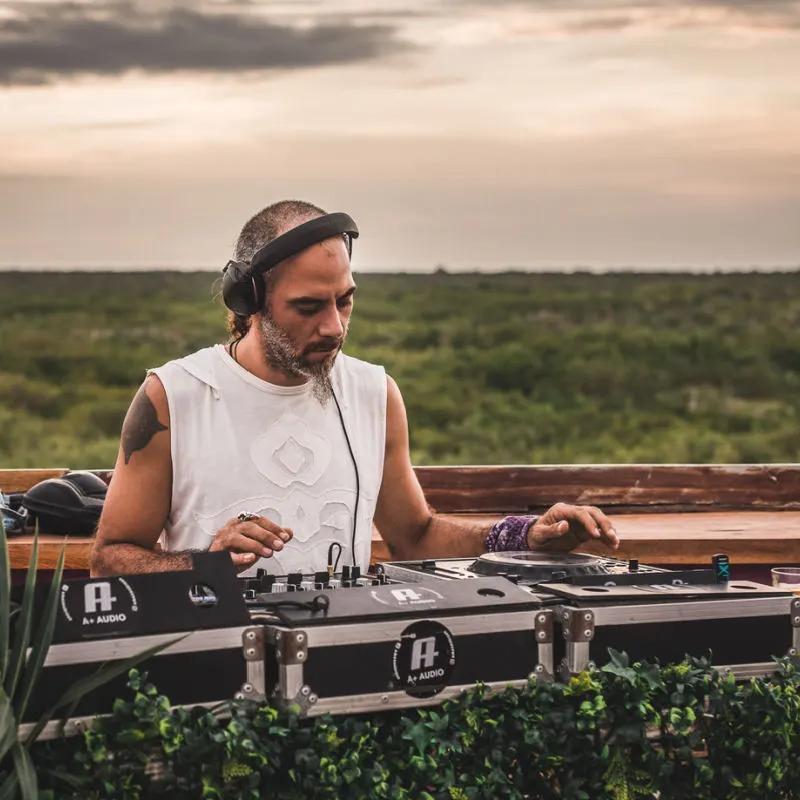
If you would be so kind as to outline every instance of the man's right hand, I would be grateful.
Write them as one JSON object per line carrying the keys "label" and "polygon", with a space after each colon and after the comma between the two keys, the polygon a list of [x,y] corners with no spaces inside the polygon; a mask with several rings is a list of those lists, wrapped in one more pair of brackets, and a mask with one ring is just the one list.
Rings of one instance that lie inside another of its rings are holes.
{"label": "man's right hand", "polygon": [[294,534],[291,529],[281,527],[264,516],[259,516],[244,521],[233,517],[217,532],[209,549],[211,551],[229,551],[238,573],[248,569],[260,558],[270,558],[276,550],[281,550]]}

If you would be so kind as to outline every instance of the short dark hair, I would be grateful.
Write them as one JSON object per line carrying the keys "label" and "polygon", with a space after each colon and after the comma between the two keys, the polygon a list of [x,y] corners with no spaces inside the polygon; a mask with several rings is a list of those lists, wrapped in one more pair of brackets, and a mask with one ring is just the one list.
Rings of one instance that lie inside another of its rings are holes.
{"label": "short dark hair", "polygon": [[[284,200],[265,207],[246,222],[237,239],[234,249],[234,259],[238,261],[249,262],[258,250],[290,229],[306,221],[328,213],[321,208],[308,202],[296,200]],[[229,310],[227,320],[227,329],[232,339],[241,339],[246,333],[250,325],[249,317],[236,314]],[[269,272],[263,277],[265,302],[268,297],[273,277],[273,273]]]}

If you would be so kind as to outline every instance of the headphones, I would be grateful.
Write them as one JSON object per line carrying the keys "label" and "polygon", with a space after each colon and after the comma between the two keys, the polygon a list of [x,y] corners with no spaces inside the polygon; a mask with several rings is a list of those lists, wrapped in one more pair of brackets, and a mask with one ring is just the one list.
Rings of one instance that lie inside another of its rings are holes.
{"label": "headphones", "polygon": [[60,478],[47,479],[38,483],[22,495],[22,509],[26,509],[29,514],[28,525],[38,521],[41,532],[62,535],[93,535],[102,511],[107,490],[107,485],[98,475],[85,471],[67,472]]}
{"label": "headphones", "polygon": [[352,253],[352,240],[360,235],[356,224],[348,214],[335,212],[305,222],[271,241],[257,251],[249,262],[229,261],[223,270],[222,283],[222,292],[225,305],[239,316],[250,316],[262,309],[264,301],[264,281],[259,277],[282,261],[316,243],[338,235],[344,235],[349,258]]}

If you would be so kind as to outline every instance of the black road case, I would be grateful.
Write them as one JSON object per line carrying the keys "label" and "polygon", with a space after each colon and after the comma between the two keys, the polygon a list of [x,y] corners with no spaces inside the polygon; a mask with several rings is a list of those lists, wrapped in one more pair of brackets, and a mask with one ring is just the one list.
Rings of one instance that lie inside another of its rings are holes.
{"label": "black road case", "polygon": [[608,648],[626,652],[632,661],[658,659],[662,664],[680,662],[685,656],[708,657],[718,670],[733,673],[737,679],[769,675],[775,668],[773,657],[796,656],[800,650],[800,596],[746,581],[736,581],[730,584],[702,586],[661,586],[659,596],[642,591],[642,587],[605,587],[603,600],[598,600],[598,588],[549,584],[539,588],[557,592],[565,601],[556,611],[556,619],[566,646],[566,653],[558,667],[560,675],[565,678],[580,672],[591,663],[599,665],[608,661]]}
{"label": "black road case", "polygon": [[[169,572],[64,581],[60,588],[53,640],[45,658],[43,670],[20,722],[22,732],[30,730],[43,713],[51,709],[74,683],[95,673],[102,664],[125,661],[159,645],[170,645],[137,666],[148,672],[149,678],[173,705],[212,705],[234,698],[247,682],[248,663],[246,659],[250,618],[231,560],[226,553],[195,553],[193,569]],[[72,711],[64,732],[74,733],[95,716],[111,713],[115,698],[127,696],[127,670],[82,698]],[[36,586],[36,614],[40,617],[51,585],[45,583]],[[40,736],[48,739],[57,733],[58,722],[51,722]]]}
{"label": "black road case", "polygon": [[479,681],[497,689],[526,684],[530,678],[552,679],[554,666],[553,649],[553,611],[532,594],[502,578],[483,578],[467,582],[424,582],[368,586],[327,593],[329,604],[324,610],[311,608],[320,592],[303,592],[304,607],[282,605],[264,606],[263,626],[251,629],[256,642],[251,658],[265,662],[263,681],[252,683],[246,696],[267,700],[279,707],[297,706],[305,716],[432,705],[457,695]]}

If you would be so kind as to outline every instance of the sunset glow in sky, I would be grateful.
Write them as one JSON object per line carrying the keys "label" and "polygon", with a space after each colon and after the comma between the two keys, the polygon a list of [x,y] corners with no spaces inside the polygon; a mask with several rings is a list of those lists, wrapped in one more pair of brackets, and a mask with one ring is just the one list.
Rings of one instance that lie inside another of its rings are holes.
{"label": "sunset glow in sky", "polygon": [[281,198],[299,198],[352,214],[362,231],[353,257],[356,269],[504,268],[800,265],[800,2],[777,0],[403,0],[200,0],[185,2],[114,0],[0,0],[0,265],[222,267],[241,226],[259,208]]}

